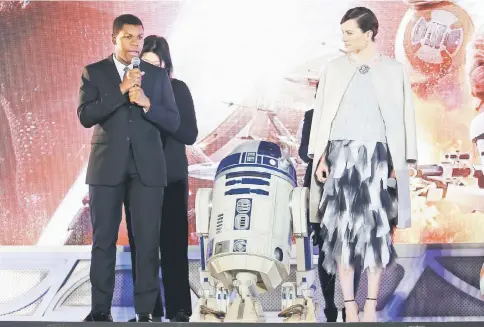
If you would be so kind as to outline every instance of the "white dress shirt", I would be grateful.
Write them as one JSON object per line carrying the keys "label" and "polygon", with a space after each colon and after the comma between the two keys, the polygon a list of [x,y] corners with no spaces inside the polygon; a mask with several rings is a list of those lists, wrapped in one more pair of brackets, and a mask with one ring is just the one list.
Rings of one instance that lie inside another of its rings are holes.
{"label": "white dress shirt", "polygon": [[113,59],[117,70],[121,80],[122,82],[125,72],[125,67],[128,67],[130,70],[133,69],[133,66],[131,65],[126,66],[126,65],[122,63],[116,58],[114,54],[113,55]]}

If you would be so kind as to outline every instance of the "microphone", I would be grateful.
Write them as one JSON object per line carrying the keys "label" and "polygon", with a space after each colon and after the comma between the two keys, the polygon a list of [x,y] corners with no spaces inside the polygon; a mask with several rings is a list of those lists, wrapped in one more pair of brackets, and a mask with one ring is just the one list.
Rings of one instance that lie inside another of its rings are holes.
{"label": "microphone", "polygon": [[387,186],[391,188],[396,188],[397,186],[397,182],[395,178],[389,177],[391,178],[388,178],[387,182]]}
{"label": "microphone", "polygon": [[[139,66],[141,62],[140,58],[138,57],[134,57],[131,59],[131,63],[133,67],[133,69],[135,69],[139,68]],[[140,86],[136,84],[135,86]]]}
{"label": "microphone", "polygon": [[141,62],[140,58],[138,57],[133,57],[131,61],[132,66],[133,64],[133,69],[139,68],[139,66]]}

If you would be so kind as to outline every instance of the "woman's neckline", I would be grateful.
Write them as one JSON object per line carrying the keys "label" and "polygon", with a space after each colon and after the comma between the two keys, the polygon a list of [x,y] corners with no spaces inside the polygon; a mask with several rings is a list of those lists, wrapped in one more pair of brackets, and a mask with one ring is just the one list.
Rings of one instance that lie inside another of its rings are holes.
{"label": "woman's neckline", "polygon": [[352,66],[359,70],[362,74],[365,74],[372,68],[383,60],[383,56],[380,52],[376,52],[370,59],[364,61],[359,59],[355,55],[351,53],[347,55],[348,63]]}

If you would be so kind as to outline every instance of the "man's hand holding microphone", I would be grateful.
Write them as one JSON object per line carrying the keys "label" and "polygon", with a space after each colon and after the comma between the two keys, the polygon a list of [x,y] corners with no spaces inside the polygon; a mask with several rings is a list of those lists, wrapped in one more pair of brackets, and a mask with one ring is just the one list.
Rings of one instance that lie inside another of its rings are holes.
{"label": "man's hand holding microphone", "polygon": [[142,76],[145,74],[139,68],[140,58],[134,57],[131,62],[133,65],[133,69],[127,71],[120,86],[120,89],[123,95],[124,94],[128,93],[129,97],[131,103],[134,103],[143,108],[145,112],[149,111],[151,103],[149,98],[145,95],[143,89],[141,88]]}

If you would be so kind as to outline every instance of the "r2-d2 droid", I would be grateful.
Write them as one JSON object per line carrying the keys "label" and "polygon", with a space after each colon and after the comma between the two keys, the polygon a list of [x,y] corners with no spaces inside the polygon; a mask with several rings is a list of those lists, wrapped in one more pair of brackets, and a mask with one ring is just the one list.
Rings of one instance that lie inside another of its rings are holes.
{"label": "r2-d2 droid", "polygon": [[[239,146],[219,163],[213,189],[199,189],[196,195],[196,230],[200,239],[201,259],[199,300],[190,321],[233,322],[264,322],[265,318],[258,295],[264,292],[272,291],[282,283],[282,310],[278,317],[284,317],[286,322],[316,322],[312,288],[314,277],[311,248],[308,232],[307,217],[309,193],[307,188],[297,187],[295,168],[287,155],[282,153],[280,147],[274,143],[262,141],[247,141]],[[290,271],[290,258],[293,234],[295,236],[297,251],[297,280],[295,284],[286,281]]]}

